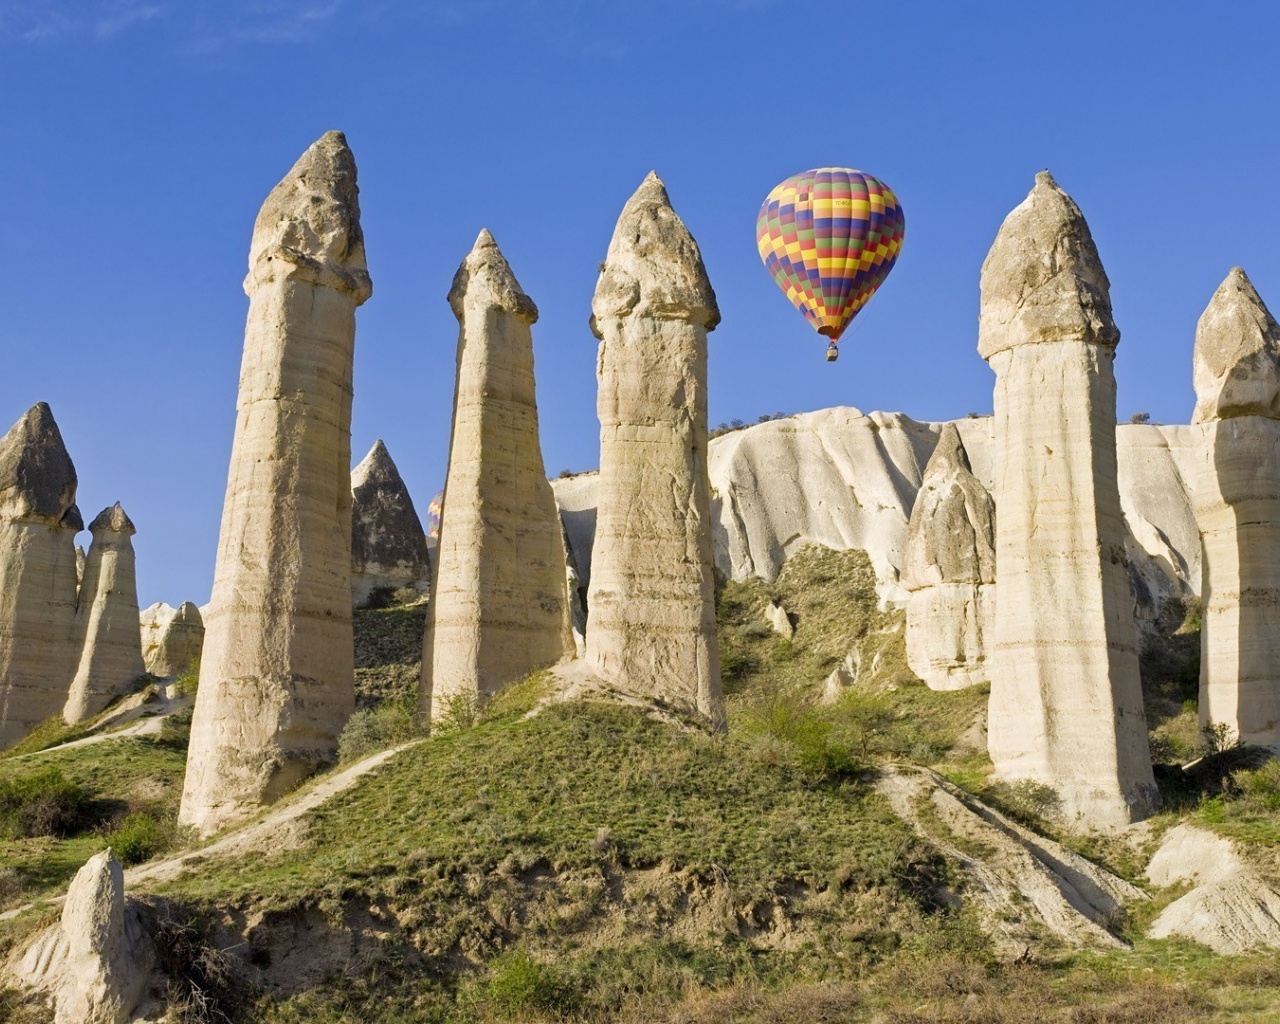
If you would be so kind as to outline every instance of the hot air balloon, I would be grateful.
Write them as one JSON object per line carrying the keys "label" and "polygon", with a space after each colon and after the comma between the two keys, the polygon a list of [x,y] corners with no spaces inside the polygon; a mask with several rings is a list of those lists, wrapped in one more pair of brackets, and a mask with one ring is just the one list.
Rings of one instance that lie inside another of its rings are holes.
{"label": "hot air balloon", "polygon": [[428,538],[433,539],[438,539],[440,531],[441,519],[443,506],[444,492],[440,490],[432,499],[427,509],[428,527]]}
{"label": "hot air balloon", "polygon": [[857,170],[844,168],[818,168],[789,177],[771,191],[761,207],[757,224],[757,240],[761,258],[781,289],[818,332],[829,339],[826,359],[833,362],[838,356],[837,343],[852,320],[888,276],[902,247],[905,219],[896,195],[883,181]]}

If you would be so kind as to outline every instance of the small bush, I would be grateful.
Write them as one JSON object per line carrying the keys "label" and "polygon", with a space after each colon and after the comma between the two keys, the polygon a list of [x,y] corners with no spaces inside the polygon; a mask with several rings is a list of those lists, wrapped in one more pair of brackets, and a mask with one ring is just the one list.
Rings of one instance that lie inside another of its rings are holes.
{"label": "small bush", "polygon": [[178,750],[186,750],[189,745],[191,727],[193,716],[193,708],[188,707],[171,714],[162,720],[156,742],[171,749]]}
{"label": "small bush", "polygon": [[498,958],[494,963],[486,990],[487,999],[497,1011],[510,1018],[516,1017],[527,1011],[563,1011],[570,996],[566,986],[552,967],[534,960],[522,949]]}
{"label": "small bush", "polygon": [[772,738],[790,745],[794,752],[794,763],[805,774],[818,779],[836,779],[855,773],[858,767],[847,744],[832,742],[833,724],[822,713],[800,701],[777,694],[767,702],[747,710],[743,720],[743,732],[749,736]]}
{"label": "small bush", "polygon": [[171,1018],[180,1024],[229,1024],[241,1018],[252,997],[251,989],[236,974],[228,957],[208,942],[204,929],[198,920],[171,904],[156,910],[154,941],[157,965],[169,981],[167,996]]}
{"label": "small bush", "polygon": [[73,833],[83,826],[89,798],[83,787],[66,779],[60,770],[50,767],[24,777],[0,781],[0,833],[12,838],[47,836],[64,837]]}
{"label": "small bush", "polygon": [[473,695],[465,693],[459,693],[442,700],[443,710],[439,715],[433,716],[432,731],[438,734],[446,734],[470,729],[480,721],[480,705]]}
{"label": "small bush", "polygon": [[405,704],[388,702],[369,710],[357,711],[351,717],[342,732],[339,742],[339,754],[341,762],[350,762],[407,741],[420,734],[416,720]]}
{"label": "small bush", "polygon": [[1280,760],[1271,759],[1255,770],[1242,770],[1235,773],[1234,782],[1244,799],[1261,811],[1273,811],[1280,810]]}
{"label": "small bush", "polygon": [[198,656],[192,662],[185,672],[178,676],[173,685],[175,696],[192,696],[197,692],[200,672],[200,660]]}
{"label": "small bush", "polygon": [[166,850],[172,845],[173,835],[172,827],[144,810],[128,814],[105,833],[104,840],[112,849],[123,865],[128,866],[143,862]]}

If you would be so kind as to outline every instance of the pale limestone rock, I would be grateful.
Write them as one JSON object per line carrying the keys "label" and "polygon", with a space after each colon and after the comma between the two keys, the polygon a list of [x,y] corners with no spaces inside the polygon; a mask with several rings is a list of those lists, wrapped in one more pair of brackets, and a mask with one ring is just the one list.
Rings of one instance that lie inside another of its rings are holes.
{"label": "pale limestone rock", "polygon": [[460,324],[452,436],[443,512],[424,640],[422,702],[424,711],[438,718],[449,714],[455,700],[483,702],[536,669],[547,667],[574,653],[562,530],[541,455],[536,404],[531,325],[538,319],[535,304],[522,290],[490,233],[483,230],[455,276],[448,300]]}
{"label": "pale limestone rock", "polygon": [[947,424],[926,467],[908,525],[903,584],[911,593],[907,606],[907,660],[912,671],[935,690],[958,689],[988,681],[986,640],[993,623],[995,593],[994,504],[988,492],[973,474],[964,446],[954,424]]}
{"label": "pale limestone rock", "polygon": [[[886,605],[905,606],[910,595],[899,578],[905,567],[908,521],[927,462],[945,425],[917,422],[899,413],[862,413],[850,408],[836,408],[793,416],[725,434],[709,444],[713,546],[717,569],[730,579],[775,579],[788,555],[811,544],[836,550],[865,549],[876,571],[878,596]],[[1119,483],[1126,528],[1125,547],[1132,557],[1136,583],[1153,604],[1149,617],[1167,600],[1190,598],[1200,592],[1200,541],[1191,507],[1190,490],[1198,459],[1199,427],[1125,423],[1116,428],[1119,462]],[[581,580],[589,583],[599,475],[586,473],[552,482]],[[994,485],[994,449],[991,417],[972,417],[955,421],[977,478],[989,492]]]}
{"label": "pale limestone rock", "polygon": [[599,677],[625,688],[699,713],[718,727],[724,723],[716,632],[707,449],[707,333],[719,323],[719,311],[695,241],[671,208],[663,183],[652,172],[623,208],[593,297],[591,326],[601,341],[598,358],[598,414],[602,425],[598,515],[591,558],[586,659]]}
{"label": "pale limestone rock", "polygon": [[35,725],[61,712],[78,659],[75,631],[77,588],[74,536],[84,526],[75,502],[77,478],[49,405],[39,402],[0,441],[0,750],[17,744]]}
{"label": "pale limestone rock", "polygon": [[354,652],[352,632],[350,438],[355,311],[372,293],[360,227],[355,161],[340,132],[328,132],[304,154],[267,199],[255,224],[245,288],[250,298],[234,440],[194,716],[180,821],[208,834],[278,798],[336,755],[338,735],[354,707]]}
{"label": "pale limestone rock", "polygon": [[414,589],[424,594],[429,589],[430,573],[426,536],[407,489],[383,441],[379,439],[351,475],[352,499],[352,583],[354,605],[365,606],[374,590],[381,589]]}
{"label": "pale limestone rock", "polygon": [[70,884],[59,924],[43,931],[21,955],[8,964],[5,973],[25,986],[50,995],[54,1010],[53,1024],[122,1024],[131,1019],[150,977],[154,955],[137,906],[125,901],[122,866],[109,848],[89,859]]}
{"label": "pale limestone rock", "polygon": [[999,776],[1037,781],[1057,791],[1062,809],[1092,825],[1121,826],[1145,817],[1159,801],[1149,758],[1118,484],[1113,359],[1119,333],[1111,319],[1107,280],[1082,214],[1044,171],[1025,201],[1007,217],[983,266],[979,351],[995,370],[996,546],[999,570],[993,642],[988,645],[992,684],[989,712],[989,750]]}
{"label": "pale limestone rock", "polygon": [[1202,723],[1226,726],[1232,739],[1280,750],[1280,328],[1241,268],[1234,268],[1216,292],[1198,323],[1194,352],[1195,422],[1199,425],[1200,445],[1195,488],[1195,510],[1203,547],[1203,628],[1199,710]]}
{"label": "pale limestone rock", "polygon": [[191,602],[184,602],[177,610],[164,603],[155,603],[140,613],[143,655],[146,671],[160,678],[179,675],[187,671],[201,655],[204,635],[203,619],[198,607]]}
{"label": "pale limestone rock", "polygon": [[71,725],[86,720],[105,708],[116,697],[128,691],[145,670],[142,654],[134,551],[131,538],[137,531],[119,503],[102,511],[89,526],[92,537],[77,613],[76,634],[81,656],[63,712],[64,721]]}
{"label": "pale limestone rock", "polygon": [[765,610],[765,617],[775,632],[787,639],[794,638],[795,629],[785,608],[776,599],[770,601]]}

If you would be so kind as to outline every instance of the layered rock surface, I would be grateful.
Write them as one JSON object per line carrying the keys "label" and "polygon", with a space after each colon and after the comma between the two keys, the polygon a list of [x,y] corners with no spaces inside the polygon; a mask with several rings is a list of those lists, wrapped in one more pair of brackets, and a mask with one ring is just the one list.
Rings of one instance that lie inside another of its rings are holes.
{"label": "layered rock surface", "polygon": [[77,480],[75,470],[48,404],[40,403],[32,407],[0,441],[0,750],[16,744],[37,724],[61,712],[77,665],[76,629],[77,580],[74,536],[84,525],[75,503]]}
{"label": "layered rock surface", "polygon": [[138,906],[126,902],[121,864],[109,848],[89,859],[70,884],[59,923],[39,934],[35,941],[6,965],[8,979],[47,994],[53,1003],[53,1024],[121,1024],[132,1019],[149,979],[154,955]]}
{"label": "layered rock surface", "polygon": [[1198,323],[1194,352],[1195,423],[1199,425],[1200,443],[1195,488],[1195,510],[1203,545],[1203,642],[1199,708],[1202,724],[1225,725],[1232,739],[1280,750],[1280,328],[1243,271],[1235,267],[1219,287]]}
{"label": "layered rock surface", "polygon": [[1119,334],[1111,318],[1107,279],[1079,207],[1042,171],[1028,197],[1006,219],[982,268],[979,352],[995,370],[995,466],[996,543],[999,578],[991,662],[992,686],[988,727],[989,750],[998,773],[1007,778],[1033,780],[1054,788],[1067,815],[1081,815],[1089,824],[1120,825],[1146,817],[1158,800],[1148,753],[1117,470],[1113,357]]}
{"label": "layered rock surface", "polygon": [[62,713],[68,724],[84,721],[105,708],[115,697],[128,691],[144,672],[136,581],[135,555],[131,539],[137,531],[119,503],[102,511],[89,526],[93,539],[89,550],[76,619],[76,632],[81,657]]}
{"label": "layered rock surface", "polygon": [[354,661],[352,628],[350,438],[355,311],[372,293],[360,223],[355,161],[342,133],[330,132],[309,148],[266,200],[255,223],[245,287],[250,299],[233,447],[203,653],[180,820],[206,834],[278,797],[336,755],[338,735],[354,707]]}
{"label": "layered rock surface", "polygon": [[430,569],[426,535],[407,489],[383,441],[379,439],[352,473],[352,587],[354,605],[364,607],[375,590],[411,588],[424,593],[429,589]]}
{"label": "layered rock surface", "polygon": [[719,310],[695,241],[672,209],[662,182],[652,172],[623,208],[592,300],[592,328],[599,340],[597,409],[601,425],[601,464],[588,598],[587,663],[602,679],[698,713],[719,725],[724,718],[716,640],[707,425],[707,333],[719,323]]}
{"label": "layered rock surface", "polygon": [[193,602],[185,602],[176,609],[164,603],[153,604],[140,613],[143,658],[147,672],[162,678],[181,674],[187,671],[201,655],[205,629],[199,608]]}
{"label": "layered rock surface", "polygon": [[449,714],[456,699],[483,702],[513,682],[574,652],[561,524],[541,456],[536,405],[531,325],[537,320],[537,307],[523,291],[490,233],[483,230],[455,276],[448,300],[460,324],[452,436],[444,504],[424,640],[422,701],[424,710],[437,718]]}
{"label": "layered rock surface", "polygon": [[989,681],[985,636],[990,632],[994,614],[995,553],[994,546],[995,508],[990,495],[974,475],[955,424],[947,424],[926,467],[908,524],[903,584],[911,593],[906,612],[906,642],[908,663],[912,670],[934,690],[957,689]]}

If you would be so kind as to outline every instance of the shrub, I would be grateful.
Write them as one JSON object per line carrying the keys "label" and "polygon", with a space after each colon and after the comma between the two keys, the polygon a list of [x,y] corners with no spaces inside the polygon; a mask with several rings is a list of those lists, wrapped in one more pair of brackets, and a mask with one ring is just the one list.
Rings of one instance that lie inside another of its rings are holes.
{"label": "shrub", "polygon": [[178,750],[186,750],[189,745],[190,734],[194,708],[188,707],[169,715],[162,720],[156,742],[171,749]]}
{"label": "shrub", "polygon": [[744,716],[743,730],[748,736],[769,737],[787,744],[793,749],[795,765],[805,774],[821,780],[840,778],[854,773],[858,767],[848,746],[831,740],[834,724],[817,710],[798,700],[776,694],[771,700],[748,710]]}
{"label": "shrub", "polygon": [[197,656],[188,667],[173,683],[175,696],[191,696],[197,692],[200,672],[200,660]]}
{"label": "shrub", "polygon": [[251,989],[236,975],[229,957],[209,943],[200,922],[176,906],[166,905],[155,910],[154,946],[156,951],[156,964],[168,979],[167,999],[170,1009],[170,1018],[181,1024],[228,1024],[241,1018],[253,995]]}
{"label": "shrub", "polygon": [[1261,811],[1273,811],[1280,810],[1280,760],[1271,759],[1255,770],[1242,770],[1234,773],[1234,781],[1246,801],[1254,805]]}
{"label": "shrub", "polygon": [[351,717],[342,732],[339,741],[339,757],[342,762],[354,761],[373,753],[400,744],[420,734],[415,717],[403,703],[389,702],[369,710],[357,711]]}
{"label": "shrub", "polygon": [[104,840],[112,849],[123,865],[128,866],[143,862],[169,848],[173,838],[172,828],[146,811],[137,811],[127,815],[105,834]]}
{"label": "shrub", "polygon": [[23,777],[0,781],[0,832],[12,838],[45,836],[64,837],[82,828],[88,804],[88,795],[82,787],[66,778],[59,769],[50,767]]}
{"label": "shrub", "polygon": [[523,950],[518,950],[494,960],[485,993],[494,1008],[509,1018],[513,1018],[527,1011],[564,1010],[570,994],[553,967],[534,960]]}

